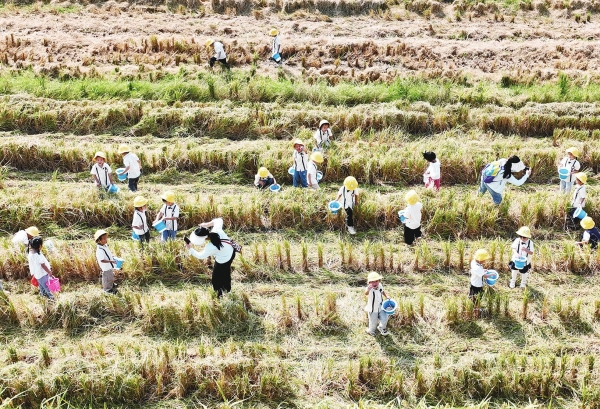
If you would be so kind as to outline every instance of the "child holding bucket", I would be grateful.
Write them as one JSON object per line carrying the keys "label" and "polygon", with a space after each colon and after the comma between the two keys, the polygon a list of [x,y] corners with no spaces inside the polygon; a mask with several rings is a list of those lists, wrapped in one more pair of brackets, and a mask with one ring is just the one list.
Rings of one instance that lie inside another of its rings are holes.
{"label": "child holding bucket", "polygon": [[161,220],[165,222],[166,229],[162,231],[162,241],[174,240],[176,236],[178,229],[179,208],[175,202],[175,193],[171,191],[165,191],[161,198],[164,203],[156,217],[155,223]]}
{"label": "child holding bucket", "polygon": [[30,273],[37,281],[40,295],[54,301],[52,293],[48,287],[48,281],[52,273],[51,270],[50,264],[44,255],[42,254],[41,249],[43,245],[43,239],[39,235],[31,239],[29,252],[28,254],[28,258]]}
{"label": "child holding bucket", "polygon": [[317,179],[318,170],[317,165],[323,163],[324,159],[322,153],[318,151],[311,153],[310,159],[308,163],[308,169],[307,174],[308,186],[313,189],[318,190],[319,188],[319,182]]}
{"label": "child holding bucket", "polygon": [[365,312],[367,312],[369,325],[365,332],[372,336],[376,335],[376,329],[384,336],[388,335],[389,333],[386,328],[389,315],[383,310],[383,297],[389,300],[390,299],[385,292],[381,283],[382,276],[375,272],[370,272],[368,275],[368,286],[366,287],[365,294],[367,297],[367,303],[364,308]]}
{"label": "child holding bucket", "polygon": [[293,179],[293,186],[296,187],[300,186],[303,187],[308,187],[307,178],[308,153],[301,139],[295,139],[293,143],[294,148],[293,159],[293,166],[294,170]]}
{"label": "child holding bucket", "polygon": [[354,206],[358,205],[358,192],[357,194],[358,183],[356,179],[352,176],[348,176],[344,181],[343,186],[339,189],[336,201],[340,202],[341,206],[345,211],[347,216],[346,219],[346,223],[348,231],[351,235],[355,235],[356,231],[354,227],[353,212]]}
{"label": "child holding bucket", "polygon": [[427,151],[423,153],[423,157],[428,163],[428,167],[423,175],[424,179],[425,187],[439,191],[440,187],[441,173],[440,167],[441,167],[439,159],[437,159],[435,152]]}
{"label": "child holding bucket", "polygon": [[570,223],[570,227],[576,228],[575,219],[583,219],[586,215],[583,210],[585,206],[587,194],[586,189],[587,176],[585,172],[580,172],[575,174],[576,186],[573,192],[571,203],[571,207],[567,213],[568,218]]}
{"label": "child holding bucket", "polygon": [[278,35],[279,33],[277,29],[274,28],[270,30],[269,35],[273,37],[272,44],[271,59],[275,61],[277,64],[281,66],[282,62],[281,51],[281,42]]}
{"label": "child holding bucket", "polygon": [[494,275],[487,272],[486,267],[487,262],[491,257],[488,251],[484,249],[478,249],[475,253],[474,257],[470,265],[470,270],[471,274],[470,279],[470,283],[469,298],[473,301],[478,309],[480,299],[483,292],[483,280]]}
{"label": "child holding bucket", "polygon": [[[521,281],[520,288],[526,288],[529,271],[531,268],[531,257],[534,252],[534,246],[531,237],[531,233],[529,227],[523,226],[516,232],[518,236],[511,245],[512,251],[512,258],[509,263],[509,267],[511,270],[512,276],[509,285],[510,288],[515,288],[518,273],[521,273]],[[524,257],[524,266],[521,266]]]}
{"label": "child holding bucket", "polygon": [[144,242],[148,243],[150,240],[150,230],[148,226],[146,213],[148,200],[142,196],[138,196],[134,198],[134,213],[132,223],[133,232],[137,234],[139,237],[140,242],[143,249]]}
{"label": "child holding bucket", "polygon": [[123,163],[125,167],[122,173],[127,174],[128,182],[128,186],[131,192],[136,192],[137,190],[138,184],[142,169],[140,160],[137,155],[130,152],[130,148],[126,145],[121,145],[118,150],[119,154],[121,154],[123,158]]}
{"label": "child holding bucket", "polygon": [[422,205],[419,201],[419,197],[415,190],[409,190],[405,196],[405,200],[408,206],[404,209],[403,214],[405,219],[404,224],[404,240],[407,245],[412,245],[416,239],[422,237],[421,227]]}
{"label": "child holding bucket", "polygon": [[102,287],[105,292],[111,294],[117,294],[117,284],[115,284],[114,269],[116,265],[116,261],[108,247],[108,233],[104,230],[97,230],[94,235],[94,239],[97,245],[96,254],[96,258],[101,271],[101,275]]}
{"label": "child holding bucket", "polygon": [[[575,147],[571,147],[566,150],[567,155],[560,161],[558,168],[559,173],[560,177],[560,192],[564,194],[568,194],[571,190],[575,179],[574,174],[580,171],[581,165],[579,161],[578,162],[579,150]],[[566,176],[561,174],[561,169],[565,169],[567,173]]]}
{"label": "child holding bucket", "polygon": [[95,163],[92,168],[90,173],[93,177],[97,187],[107,191],[114,183],[112,175],[112,171],[110,167],[106,162],[106,154],[101,151],[97,151],[94,157]]}
{"label": "child holding bucket", "polygon": [[276,185],[277,183],[273,175],[269,171],[266,167],[260,167],[255,177],[254,184],[258,189],[266,189],[272,185]]}
{"label": "child holding bucket", "polygon": [[591,217],[588,216],[581,220],[580,224],[584,230],[583,236],[581,241],[575,243],[580,246],[589,244],[591,249],[597,249],[600,238],[600,232],[595,225],[595,223]]}
{"label": "child holding bucket", "polygon": [[315,149],[320,150],[324,149],[325,147],[329,147],[330,143],[330,140],[332,136],[332,132],[330,128],[330,123],[326,120],[321,120],[319,126],[318,130],[314,133],[315,145]]}

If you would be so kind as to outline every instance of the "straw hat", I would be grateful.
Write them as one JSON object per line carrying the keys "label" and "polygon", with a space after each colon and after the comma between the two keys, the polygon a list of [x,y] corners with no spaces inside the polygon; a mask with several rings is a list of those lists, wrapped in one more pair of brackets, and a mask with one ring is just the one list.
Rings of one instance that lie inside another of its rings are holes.
{"label": "straw hat", "polygon": [[147,204],[148,200],[142,196],[136,196],[133,203],[135,208],[140,207],[141,207]]}
{"label": "straw hat", "polygon": [[352,176],[347,176],[349,177],[346,177],[343,183],[345,188],[348,190],[354,190],[358,188],[358,183],[356,179]]}
{"label": "straw hat", "polygon": [[321,152],[317,151],[311,154],[310,158],[312,161],[320,164],[321,163],[324,161],[323,155]]}
{"label": "straw hat", "polygon": [[304,144],[302,140],[298,138],[294,140],[293,143],[294,146],[299,145],[300,145],[304,146]]}
{"label": "straw hat", "polygon": [[172,191],[165,191],[161,197],[161,199],[165,200],[165,201],[173,203],[174,201],[175,203],[175,193]]}
{"label": "straw hat", "polygon": [[579,158],[580,152],[576,147],[571,147],[566,150],[566,153],[570,153],[574,156]]}
{"label": "straw hat", "polygon": [[101,151],[97,151],[99,152],[96,152],[94,156],[94,160],[98,157],[102,157],[100,158],[106,159],[106,155],[105,152]]}
{"label": "straw hat", "polygon": [[480,249],[475,252],[474,259],[477,261],[484,261],[490,259],[491,257],[489,253],[486,249]]}
{"label": "straw hat", "polygon": [[26,233],[30,235],[35,237],[40,235],[39,229],[38,228],[34,226],[31,226],[26,229],[25,230]]}
{"label": "straw hat", "polygon": [[101,229],[102,230],[97,230],[94,235],[94,240],[97,242],[103,235],[108,234],[106,231]]}
{"label": "straw hat", "polygon": [[410,190],[406,193],[405,198],[405,200],[407,204],[412,205],[416,204],[419,200],[419,197],[415,190]]}
{"label": "straw hat", "polygon": [[265,167],[260,167],[258,170],[258,174],[260,178],[264,178],[268,177],[269,173],[268,169]]}
{"label": "straw hat", "polygon": [[121,154],[130,152],[130,148],[126,145],[120,145],[118,149],[118,153]]}
{"label": "straw hat", "polygon": [[523,226],[515,233],[518,235],[522,237],[531,238],[531,233],[529,227],[525,226]]}
{"label": "straw hat", "polygon": [[207,41],[206,39],[205,46],[207,47],[211,46],[215,41],[214,39],[208,39]]}
{"label": "straw hat", "polygon": [[586,230],[592,229],[595,225],[595,223],[591,217],[588,216],[581,220],[580,225]]}
{"label": "straw hat", "polygon": [[278,34],[278,30],[274,28],[270,30],[269,33],[270,36],[277,36]]}
{"label": "straw hat", "polygon": [[367,281],[370,283],[371,282],[381,280],[383,277],[379,274],[376,272],[370,272],[368,275]]}
{"label": "straw hat", "polygon": [[326,124],[329,125],[331,124],[326,120],[325,121],[324,119],[320,121],[319,125],[319,129],[321,129],[322,126]]}
{"label": "straw hat", "polygon": [[576,178],[577,179],[583,183],[581,184],[585,184],[587,181],[587,174],[584,172],[579,172],[574,175]]}

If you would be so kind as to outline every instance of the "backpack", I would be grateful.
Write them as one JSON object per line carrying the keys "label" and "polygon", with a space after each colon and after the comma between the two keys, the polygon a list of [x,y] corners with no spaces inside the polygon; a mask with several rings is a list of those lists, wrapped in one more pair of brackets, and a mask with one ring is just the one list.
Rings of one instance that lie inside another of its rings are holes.
{"label": "backpack", "polygon": [[485,166],[482,172],[482,176],[484,184],[485,183],[489,183],[493,182],[495,178],[504,168],[500,161],[494,161]]}

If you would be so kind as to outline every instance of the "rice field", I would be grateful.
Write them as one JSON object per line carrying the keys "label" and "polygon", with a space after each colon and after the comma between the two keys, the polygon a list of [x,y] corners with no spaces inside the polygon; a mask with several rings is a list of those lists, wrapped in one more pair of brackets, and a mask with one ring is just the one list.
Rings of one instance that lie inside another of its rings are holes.
{"label": "rice field", "polygon": [[[568,147],[577,146],[588,179],[586,213],[600,221],[597,172],[600,168],[600,89],[595,46],[597,1],[346,1],[179,0],[166,2],[23,2],[0,4],[0,145],[0,276],[5,292],[0,291],[0,409],[11,408],[529,408],[600,409],[600,297],[597,292],[600,251],[575,246],[583,231],[564,230],[570,196],[559,195],[557,165]],[[233,264],[233,291],[220,300],[211,289],[211,266],[188,255],[182,238],[199,224],[222,216],[226,232],[244,247]],[[48,302],[30,285],[26,254],[10,242],[12,234],[33,224],[56,246],[46,254],[63,287],[55,303]],[[181,213],[178,241],[161,243],[155,230],[147,249],[130,239],[134,196],[147,196],[149,220],[154,218],[165,190],[174,190]],[[318,191],[294,189],[287,171],[292,163],[292,139],[302,138],[311,151],[314,132],[321,118],[331,122],[333,137],[320,170],[325,174]],[[143,172],[137,194],[120,181],[118,195],[99,194],[89,175],[93,154],[102,149],[113,170],[123,166],[117,148],[127,143],[141,159]],[[479,172],[486,163],[517,154],[533,171],[522,187],[509,187],[500,206],[477,194]],[[367,336],[364,293],[368,272],[381,273],[385,290],[399,305],[388,324],[390,336]],[[522,225],[531,227],[536,251],[527,289],[509,289],[511,244]],[[118,295],[102,293],[92,233],[99,228],[108,230],[110,249],[126,261],[117,275]],[[470,260],[478,248],[487,248],[500,278],[495,286],[486,288],[480,313],[468,298]],[[407,190],[415,188],[423,205],[423,238],[411,247],[405,245],[398,214]],[[326,207],[348,175],[358,179],[360,203],[354,211],[357,235],[348,235],[343,214],[331,214]],[[427,164],[420,153],[434,150],[442,164],[441,192],[424,189],[421,178]],[[224,39],[232,71],[207,68],[206,38]],[[263,34],[277,26],[285,35],[283,68],[267,62],[271,49]],[[256,190],[251,183],[259,166],[266,166],[282,186],[280,193]]]}

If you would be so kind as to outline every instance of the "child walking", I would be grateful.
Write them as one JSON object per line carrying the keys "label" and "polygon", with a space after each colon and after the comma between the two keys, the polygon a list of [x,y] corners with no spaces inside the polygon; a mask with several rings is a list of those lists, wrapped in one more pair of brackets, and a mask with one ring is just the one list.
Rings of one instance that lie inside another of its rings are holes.
{"label": "child walking", "polygon": [[115,284],[114,269],[116,262],[108,246],[108,233],[104,230],[99,230],[94,233],[94,238],[97,245],[96,254],[96,258],[101,271],[101,275],[102,287],[105,292],[111,294],[117,294],[117,284]]}
{"label": "child walking", "polygon": [[364,308],[368,316],[369,325],[366,331],[368,335],[375,336],[376,334],[376,329],[383,335],[385,336],[389,334],[386,328],[389,316],[385,312],[382,306],[384,297],[387,299],[391,298],[385,292],[381,283],[382,276],[375,272],[370,272],[368,275],[368,285],[365,291],[365,295],[367,295],[367,303]]}
{"label": "child walking", "polygon": [[343,186],[339,189],[337,198],[336,200],[341,203],[342,207],[345,211],[347,216],[346,219],[346,223],[348,231],[351,235],[355,235],[356,231],[354,227],[353,212],[354,206],[358,205],[358,192],[357,194],[358,183],[356,179],[351,176],[347,176],[343,183]]}
{"label": "child walking", "polygon": [[296,187],[300,186],[303,187],[308,187],[307,179],[308,159],[308,153],[306,149],[302,140],[297,139],[293,141],[294,148],[293,159],[294,167],[294,171],[293,186]]}
{"label": "child walking", "polygon": [[265,189],[272,185],[277,184],[277,183],[273,175],[269,171],[266,167],[260,167],[255,177],[254,184],[258,189]]}
{"label": "child walking", "polygon": [[313,189],[318,190],[319,188],[319,183],[317,179],[317,170],[318,172],[317,164],[321,164],[324,160],[322,152],[317,151],[312,153],[310,157],[310,161],[308,163],[307,180],[308,178],[308,186]]}
{"label": "child walking", "polygon": [[175,193],[171,191],[165,191],[161,198],[164,203],[156,217],[155,222],[161,220],[165,221],[166,229],[162,233],[162,241],[174,240],[176,236],[178,229],[179,208],[175,202]]}
{"label": "child walking", "polygon": [[575,173],[579,172],[581,165],[578,159],[579,154],[580,156],[579,150],[575,147],[571,147],[566,150],[566,156],[562,158],[559,164],[558,168],[559,172],[561,168],[566,168],[569,172],[568,176],[565,180],[560,179],[560,192],[564,194],[568,194],[571,190],[574,182],[575,182]]}
{"label": "child walking", "polygon": [[584,230],[583,236],[581,241],[575,243],[580,246],[589,244],[591,249],[597,249],[600,238],[600,232],[596,226],[595,228],[595,223],[592,218],[588,216],[581,220],[580,224]]}
{"label": "child walking", "polygon": [[281,42],[278,36],[278,34],[279,34],[277,29],[274,28],[270,30],[269,35],[273,37],[272,44],[271,59],[281,66],[282,62],[281,53]]}
{"label": "child walking", "polygon": [[404,226],[404,240],[407,245],[412,245],[416,239],[422,237],[421,227],[422,205],[419,201],[419,197],[415,190],[409,190],[405,196],[405,200],[408,206],[404,210],[404,217],[406,218]]}
{"label": "child walking", "polygon": [[94,180],[98,188],[105,190],[105,191],[114,183],[112,175],[112,171],[110,167],[106,162],[106,154],[101,151],[97,151],[94,157],[95,163],[92,168],[90,174],[93,175]]}
{"label": "child walking", "polygon": [[143,249],[145,241],[147,244],[150,240],[150,233],[146,215],[147,204],[148,200],[142,196],[138,196],[134,198],[134,207],[135,209],[132,222],[132,226],[133,230],[139,237],[140,242]]}
{"label": "child walking", "polygon": [[[531,257],[534,252],[534,245],[531,239],[531,233],[529,227],[523,226],[516,232],[518,236],[511,245],[512,251],[512,257],[511,262],[508,263],[511,270],[512,275],[509,286],[511,288],[515,288],[517,278],[519,272],[521,275],[521,281],[520,288],[526,288],[529,272],[532,266],[531,263]],[[527,257],[526,265],[521,269],[517,269],[515,266],[515,261],[520,257]]]}
{"label": "child walking", "polygon": [[332,136],[332,132],[330,128],[330,123],[326,120],[321,120],[319,124],[319,128],[317,130],[314,135],[315,142],[315,148],[318,150],[322,150],[330,145],[330,140]]}
{"label": "child walking", "polygon": [[474,258],[471,262],[470,269],[471,273],[470,282],[469,298],[472,300],[476,307],[478,309],[481,296],[483,292],[483,280],[493,275],[488,273],[487,274],[486,266],[487,262],[491,257],[488,251],[484,249],[478,249],[475,253]]}
{"label": "child walking", "polygon": [[427,151],[423,153],[423,157],[428,163],[428,167],[423,175],[424,179],[425,187],[439,191],[440,187],[441,173],[441,167],[440,162],[437,158],[435,152]]}
{"label": "child walking", "polygon": [[47,284],[49,279],[52,274],[50,264],[44,255],[42,254],[41,249],[43,245],[43,240],[41,236],[36,236],[31,241],[28,256],[30,274],[37,280],[40,293],[40,295],[54,301],[54,297]]}
{"label": "child walking", "polygon": [[574,175],[575,176],[576,186],[573,192],[571,203],[571,207],[567,213],[570,228],[576,228],[575,219],[574,214],[577,209],[585,207],[586,199],[587,195],[586,190],[587,175],[583,172],[579,172]]}
{"label": "child walking", "polygon": [[137,191],[139,179],[141,175],[142,166],[140,160],[137,155],[130,152],[130,148],[126,145],[121,145],[118,150],[119,154],[121,154],[123,158],[123,163],[125,167],[123,173],[126,173],[128,177],[128,187],[132,193]]}

